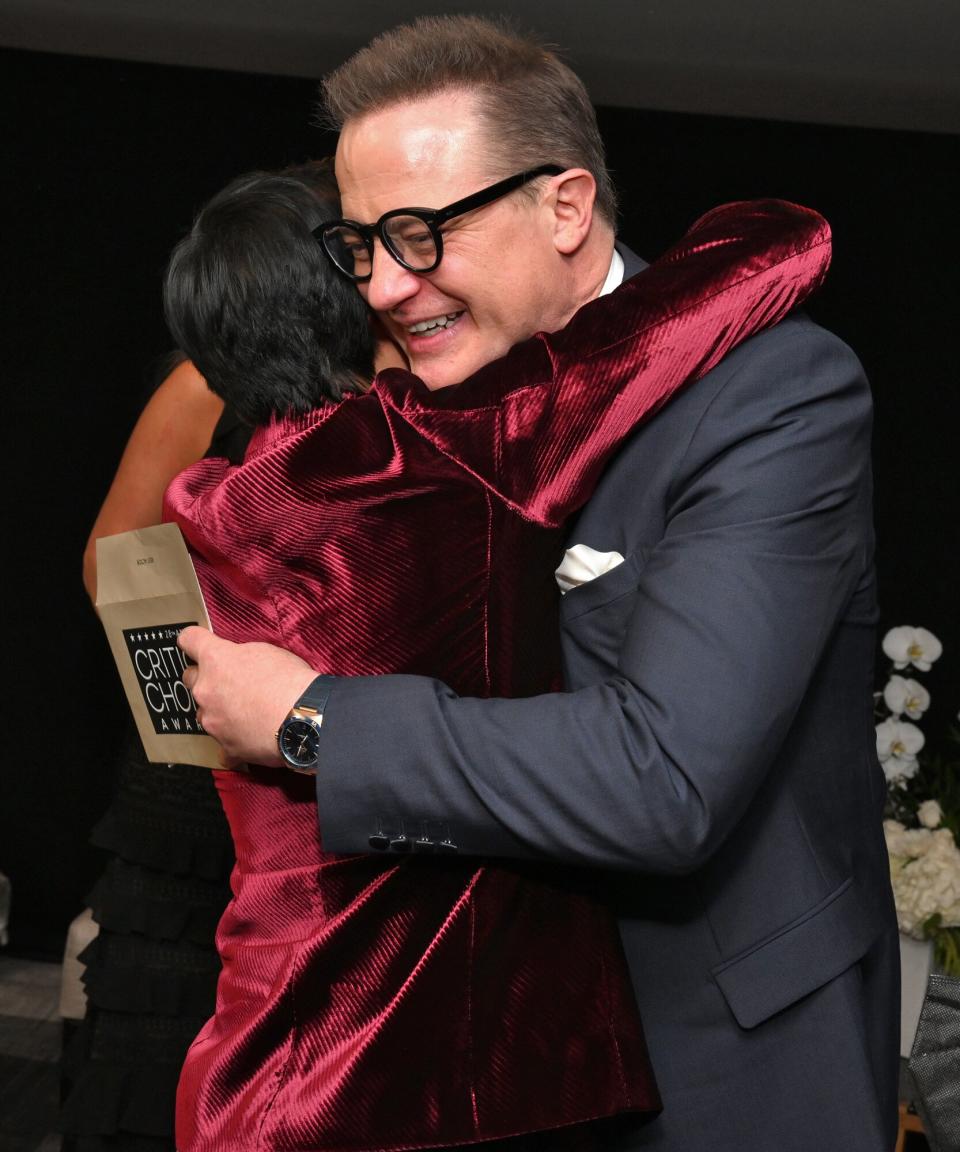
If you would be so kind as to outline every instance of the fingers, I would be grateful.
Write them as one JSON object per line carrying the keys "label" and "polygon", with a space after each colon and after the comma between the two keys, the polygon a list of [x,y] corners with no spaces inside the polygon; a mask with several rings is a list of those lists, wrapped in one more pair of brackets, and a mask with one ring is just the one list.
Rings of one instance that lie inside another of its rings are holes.
{"label": "fingers", "polygon": [[193,662],[184,669],[181,678],[194,697],[196,719],[201,728],[221,744],[218,755],[220,764],[226,770],[244,770],[247,761],[234,755],[223,747],[230,727],[224,719],[223,694],[225,677],[223,665],[241,647],[231,642],[214,636],[208,629],[198,626],[190,626],[180,633],[177,643],[187,658]]}
{"label": "fingers", "polygon": [[192,694],[197,710],[197,719],[207,734],[220,744],[225,754],[224,766],[234,769],[243,764],[277,765],[281,763],[276,742],[276,731],[289,710],[317,674],[297,655],[263,642],[237,644],[194,625],[183,630],[177,642],[187,658],[196,662],[184,670],[183,681]]}
{"label": "fingers", "polygon": [[195,625],[182,629],[177,641],[178,645],[187,657],[196,663],[200,661],[202,653],[214,636],[208,629]]}
{"label": "fingers", "polygon": [[186,657],[192,661],[192,665],[184,669],[181,679],[187,688],[193,693],[199,674],[199,669],[193,665],[198,664],[209,640],[213,639],[212,634],[207,629],[194,625],[182,630],[177,640],[177,644]]}

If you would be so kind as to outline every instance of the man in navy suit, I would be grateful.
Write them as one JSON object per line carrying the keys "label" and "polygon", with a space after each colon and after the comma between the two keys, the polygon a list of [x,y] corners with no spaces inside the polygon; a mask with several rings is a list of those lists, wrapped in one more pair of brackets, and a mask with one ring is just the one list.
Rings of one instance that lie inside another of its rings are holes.
{"label": "man in navy suit", "polygon": [[[885,783],[876,760],[871,704],[875,611],[869,451],[871,400],[858,361],[842,343],[797,314],[744,344],[637,432],[606,473],[571,533],[561,614],[567,693],[514,701],[459,699],[444,684],[422,677],[336,678],[326,683],[316,772],[325,848],[341,852],[406,851],[415,839],[461,853],[572,862],[602,871],[615,905],[664,1105],[661,1116],[622,1139],[628,1148],[877,1152],[892,1147],[896,1122],[897,938],[881,824]],[[359,288],[430,387],[452,384],[538,329],[557,329],[582,304],[644,266],[614,240],[615,203],[592,110],[579,80],[553,54],[473,17],[422,20],[376,41],[327,80],[327,105],[342,127],[337,163],[345,218],[370,224],[351,238],[369,277]],[[236,758],[280,764],[273,733],[315,677],[301,660],[266,645],[234,646],[192,629],[182,642],[200,666],[188,674],[206,726]],[[512,174],[550,163],[562,171],[443,222],[439,264],[425,269],[394,214],[403,207],[443,208]]]}

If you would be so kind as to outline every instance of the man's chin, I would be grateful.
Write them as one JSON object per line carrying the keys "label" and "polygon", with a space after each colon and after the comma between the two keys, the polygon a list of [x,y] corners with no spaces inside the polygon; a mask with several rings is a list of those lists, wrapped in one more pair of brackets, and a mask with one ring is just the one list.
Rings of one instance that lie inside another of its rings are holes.
{"label": "man's chin", "polygon": [[421,379],[429,390],[435,391],[460,384],[493,360],[503,355],[507,349],[487,350],[475,346],[458,348],[456,354],[430,356],[422,354],[410,355],[410,370]]}
{"label": "man's chin", "polygon": [[466,358],[451,358],[447,360],[435,359],[422,356],[410,359],[410,370],[421,379],[429,390],[435,391],[459,384],[481,366],[471,367],[466,364]]}

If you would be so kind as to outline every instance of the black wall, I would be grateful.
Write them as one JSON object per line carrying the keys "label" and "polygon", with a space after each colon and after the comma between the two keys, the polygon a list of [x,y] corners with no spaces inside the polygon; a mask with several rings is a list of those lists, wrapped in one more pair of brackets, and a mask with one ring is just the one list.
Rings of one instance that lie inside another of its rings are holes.
{"label": "black wall", "polygon": [[[85,845],[89,829],[108,802],[125,706],[98,624],[85,599],[79,579],[83,543],[145,395],[150,364],[169,347],[159,308],[159,283],[167,253],[205,199],[241,170],[275,167],[330,152],[334,142],[309,124],[315,86],[311,82],[8,51],[0,54],[7,117],[2,146],[4,375],[6,499],[4,745],[0,782],[0,867],[14,883],[13,948],[54,955],[102,860]],[[810,311],[859,350],[875,386],[877,511],[884,626],[923,623],[951,645],[929,682],[941,721],[960,706],[960,638],[956,629],[958,381],[950,335],[956,322],[958,246],[950,230],[957,200],[957,139],[950,137],[604,109],[600,118],[623,200],[622,235],[643,255],[654,256],[703,211],[724,200],[772,195],[811,204],[832,220],[835,237],[834,271]]]}

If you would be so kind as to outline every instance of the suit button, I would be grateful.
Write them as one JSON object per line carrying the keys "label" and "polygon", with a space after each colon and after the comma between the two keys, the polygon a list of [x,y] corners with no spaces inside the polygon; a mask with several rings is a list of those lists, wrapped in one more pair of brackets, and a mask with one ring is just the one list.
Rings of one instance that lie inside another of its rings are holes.
{"label": "suit button", "polygon": [[392,851],[400,853],[407,853],[411,851],[412,845],[412,841],[405,835],[400,835],[390,839],[390,847]]}
{"label": "suit button", "polygon": [[368,840],[369,846],[373,849],[379,851],[384,851],[388,849],[390,845],[390,838],[381,832],[370,836]]}

